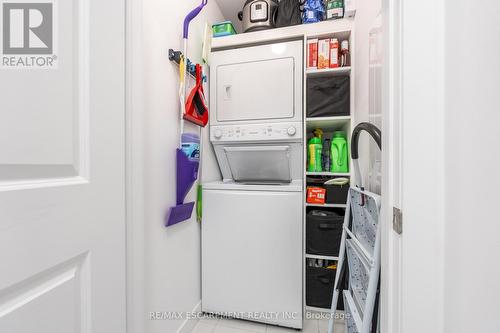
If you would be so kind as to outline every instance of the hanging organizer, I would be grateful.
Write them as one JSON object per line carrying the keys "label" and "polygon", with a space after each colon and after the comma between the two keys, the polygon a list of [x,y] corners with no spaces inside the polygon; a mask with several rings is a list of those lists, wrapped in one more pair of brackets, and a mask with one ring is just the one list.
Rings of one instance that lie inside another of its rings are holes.
{"label": "hanging organizer", "polygon": [[[180,66],[180,83],[179,96],[181,109],[180,110],[180,125],[179,146],[176,150],[176,161],[177,165],[176,170],[177,177],[176,182],[176,206],[171,207],[164,224],[168,227],[190,219],[195,203],[195,202],[184,203],[185,198],[196,181],[198,177],[199,165],[199,161],[194,161],[189,159],[182,150],[182,137],[184,130],[184,119],[187,87],[186,82],[186,77],[188,73],[188,48],[189,26],[190,22],[197,16],[208,2],[208,0],[203,0],[200,5],[191,11],[184,19],[183,35],[184,49],[183,54],[177,54]],[[175,51],[172,55],[174,61],[176,56]],[[169,50],[169,58],[171,56]]]}
{"label": "hanging organizer", "polygon": [[[169,60],[174,62],[178,65],[181,65],[181,62],[184,57],[183,53],[180,51],[176,51],[172,49],[168,49],[168,54]],[[196,79],[196,64],[192,62],[188,58],[187,63],[187,71],[193,79]],[[204,83],[205,81],[206,83],[207,79],[206,75],[203,75],[202,79]]]}

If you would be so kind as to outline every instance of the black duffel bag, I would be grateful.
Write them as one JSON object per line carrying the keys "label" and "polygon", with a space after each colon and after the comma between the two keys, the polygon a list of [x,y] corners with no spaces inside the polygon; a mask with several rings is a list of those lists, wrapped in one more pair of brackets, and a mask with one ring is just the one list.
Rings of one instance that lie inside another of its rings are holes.
{"label": "black duffel bag", "polygon": [[296,25],[302,24],[301,7],[304,4],[298,0],[281,0],[278,7],[276,21],[276,27],[280,28],[281,27],[291,26]]}

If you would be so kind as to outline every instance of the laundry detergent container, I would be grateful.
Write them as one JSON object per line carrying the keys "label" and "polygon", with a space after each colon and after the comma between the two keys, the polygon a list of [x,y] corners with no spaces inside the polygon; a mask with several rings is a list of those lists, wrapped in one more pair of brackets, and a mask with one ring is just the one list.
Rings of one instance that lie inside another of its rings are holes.
{"label": "laundry detergent container", "polygon": [[334,210],[312,210],[307,213],[306,224],[306,250],[307,254],[338,257],[342,233],[343,223],[345,212],[343,209],[336,209]]}
{"label": "laundry detergent container", "polygon": [[[312,307],[323,308],[327,309],[331,308],[332,297],[333,293],[336,273],[336,269],[333,269],[321,267],[308,267],[306,269],[306,305]],[[344,309],[343,301],[340,297],[337,309],[342,310]]]}
{"label": "laundry detergent container", "polygon": [[308,78],[307,83],[307,117],[321,117],[344,116],[350,116],[350,76],[335,76],[333,77],[320,77]]}

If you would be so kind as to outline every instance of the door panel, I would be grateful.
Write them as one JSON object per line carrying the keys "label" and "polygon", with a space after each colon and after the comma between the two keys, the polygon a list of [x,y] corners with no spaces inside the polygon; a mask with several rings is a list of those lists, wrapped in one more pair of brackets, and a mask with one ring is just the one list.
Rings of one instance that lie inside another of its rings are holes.
{"label": "door panel", "polygon": [[98,1],[94,0],[56,1],[54,9],[54,36],[58,61],[57,68],[31,69],[0,69],[0,85],[2,92],[0,103],[0,261],[2,266],[0,277],[0,333],[16,333],[125,332],[125,177],[124,36],[125,8],[123,0]]}
{"label": "door panel", "polygon": [[[202,232],[202,310],[208,312],[227,312],[247,314],[256,313],[276,313],[283,314],[278,318],[267,318],[271,323],[302,329],[302,192],[247,191],[231,190],[205,190],[203,194],[204,202]],[[292,318],[287,318],[283,313],[296,315]]]}
{"label": "door panel", "polygon": [[58,59],[57,69],[17,70],[2,70],[2,81],[9,84],[2,84],[2,119],[0,126],[0,181],[13,181],[31,179],[68,177],[77,176],[83,171],[81,165],[85,163],[88,156],[84,156],[88,139],[88,130],[85,125],[89,115],[88,85],[89,69],[88,55],[89,51],[89,22],[87,18],[88,0],[59,1],[54,8],[54,14],[58,13],[56,21],[61,28],[55,29],[56,51]]}
{"label": "door panel", "polygon": [[217,121],[234,121],[281,118],[293,118],[295,110],[294,104],[294,58],[284,58],[225,65],[217,67]]}
{"label": "door panel", "polygon": [[210,121],[212,126],[221,125],[227,125],[231,123],[244,124],[253,123],[257,120],[268,120],[274,122],[298,122],[302,120],[303,70],[303,40],[222,50],[211,53],[210,77],[212,82],[210,86],[211,106]]}

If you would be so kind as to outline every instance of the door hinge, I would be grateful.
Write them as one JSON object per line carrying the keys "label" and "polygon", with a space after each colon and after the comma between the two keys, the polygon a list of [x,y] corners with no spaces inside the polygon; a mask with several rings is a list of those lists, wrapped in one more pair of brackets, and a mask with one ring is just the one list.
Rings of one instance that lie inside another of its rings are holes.
{"label": "door hinge", "polygon": [[393,208],[393,229],[396,233],[401,234],[402,234],[403,228],[403,217],[401,209],[394,207]]}

